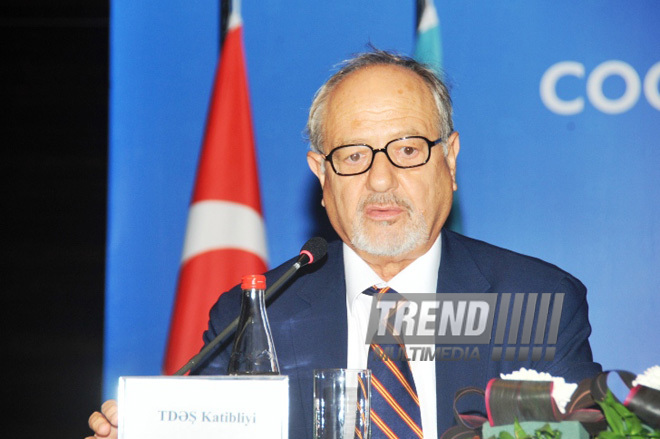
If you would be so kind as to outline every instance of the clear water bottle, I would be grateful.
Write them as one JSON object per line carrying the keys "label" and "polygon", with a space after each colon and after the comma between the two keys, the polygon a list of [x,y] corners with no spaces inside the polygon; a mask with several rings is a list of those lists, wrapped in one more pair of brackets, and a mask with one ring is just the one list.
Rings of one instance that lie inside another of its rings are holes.
{"label": "clear water bottle", "polygon": [[249,275],[242,278],[242,298],[241,309],[237,331],[229,363],[228,374],[279,375],[279,366],[265,307],[264,295],[266,287],[265,275]]}

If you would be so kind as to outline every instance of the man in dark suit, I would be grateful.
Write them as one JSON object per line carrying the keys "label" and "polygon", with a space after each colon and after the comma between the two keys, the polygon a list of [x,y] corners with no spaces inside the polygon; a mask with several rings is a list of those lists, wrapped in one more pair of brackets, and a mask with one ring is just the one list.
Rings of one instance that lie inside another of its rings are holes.
{"label": "man in dark suit", "polygon": [[[438,436],[454,423],[452,408],[453,398],[457,390],[471,385],[484,389],[489,379],[524,367],[564,377],[568,382],[577,382],[600,371],[600,367],[592,361],[587,338],[590,332],[584,286],[572,276],[540,260],[523,256],[444,230],[441,235],[442,251],[436,291],[440,293],[487,294],[544,292],[565,294],[556,352],[553,361],[533,361],[530,355],[519,361],[491,361],[492,344],[476,346],[480,358],[446,358],[433,362],[436,379],[436,407]],[[290,438],[306,438],[312,430],[312,373],[314,369],[347,367],[347,317],[342,242],[331,242],[327,258],[306,271],[289,285],[268,307],[268,314],[282,374],[289,375],[291,400]],[[240,305],[240,290],[236,288],[222,295],[211,311],[210,328],[205,335],[205,342],[211,340],[237,315]],[[197,371],[206,374],[226,374],[231,346],[227,346]],[[280,277],[290,264],[285,264],[267,274],[267,283]]]}
{"label": "man in dark suit", "polygon": [[[556,342],[547,339],[541,349],[554,348],[553,355],[503,355],[501,361],[493,361],[495,349],[508,347],[495,345],[493,338],[468,359],[437,358],[433,361],[410,361],[410,366],[419,397],[424,437],[436,438],[452,424],[452,404],[455,391],[465,386],[485,387],[488,379],[521,367],[534,368],[576,382],[601,370],[593,361],[587,338],[590,332],[584,286],[572,276],[547,263],[476,241],[443,229],[456,188],[456,160],[460,147],[458,133],[453,130],[451,102],[446,87],[432,72],[411,59],[377,51],[358,56],[344,65],[318,92],[311,107],[308,125],[311,147],[307,162],[321,184],[326,214],[342,242],[331,243],[326,259],[312,266],[286,286],[267,309],[282,373],[290,376],[290,437],[308,438],[312,430],[312,369],[342,367],[367,368],[366,324],[373,297],[360,293],[371,286],[390,287],[402,294],[425,293],[491,294],[500,298],[503,294],[524,295],[528,304],[530,295],[547,292],[564,298]],[[241,292],[236,288],[222,295],[211,311],[207,342],[223,329],[238,313]],[[195,372],[220,375],[226,372],[229,350],[225,347]],[[106,437],[110,430],[106,417],[97,412],[89,420],[98,437]],[[268,282],[277,279],[289,266],[285,264],[267,274]],[[106,405],[106,416],[114,405]]]}

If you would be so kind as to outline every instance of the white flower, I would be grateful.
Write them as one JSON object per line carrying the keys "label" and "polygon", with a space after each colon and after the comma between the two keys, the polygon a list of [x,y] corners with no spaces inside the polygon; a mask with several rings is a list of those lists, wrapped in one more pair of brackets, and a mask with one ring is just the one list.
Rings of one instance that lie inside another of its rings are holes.
{"label": "white flower", "polygon": [[530,369],[521,368],[519,371],[515,371],[510,374],[499,374],[502,379],[525,381],[550,381],[554,382],[551,395],[561,413],[565,413],[565,409],[571,397],[579,385],[572,383],[566,383],[563,377],[553,377],[549,374],[545,372],[540,372]]}
{"label": "white flower", "polygon": [[649,368],[642,374],[638,375],[636,379],[632,381],[633,386],[641,385],[658,390],[660,390],[660,366],[656,365]]}

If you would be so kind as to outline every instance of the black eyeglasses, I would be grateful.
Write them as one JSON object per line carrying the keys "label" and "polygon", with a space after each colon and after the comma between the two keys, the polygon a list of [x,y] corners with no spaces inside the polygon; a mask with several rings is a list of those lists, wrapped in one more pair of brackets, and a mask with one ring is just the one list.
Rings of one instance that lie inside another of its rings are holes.
{"label": "black eyeglasses", "polygon": [[377,149],[365,144],[355,144],[339,146],[331,150],[329,154],[324,155],[325,160],[330,162],[335,173],[342,176],[350,176],[357,175],[367,172],[372,166],[376,153],[383,152],[391,163],[396,167],[405,169],[422,166],[429,161],[432,147],[442,142],[442,138],[432,141],[422,136],[408,136],[388,142],[383,148]]}

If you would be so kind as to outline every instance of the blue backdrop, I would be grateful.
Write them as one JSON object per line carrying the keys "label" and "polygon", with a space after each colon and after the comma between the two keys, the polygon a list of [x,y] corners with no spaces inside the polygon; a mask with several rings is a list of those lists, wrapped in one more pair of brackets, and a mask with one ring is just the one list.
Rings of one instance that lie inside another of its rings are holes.
{"label": "blue backdrop", "polygon": [[[623,368],[637,373],[660,361],[659,277],[660,259],[660,90],[660,5],[656,0],[559,2],[435,0],[441,20],[445,67],[455,102],[455,126],[462,136],[457,175],[464,234],[553,262],[580,278],[588,286],[594,355],[607,369]],[[111,8],[110,166],[106,296],[105,396],[114,396],[118,375],[147,375],[160,373],[184,235],[186,218],[218,52],[218,0],[141,2],[113,0]],[[244,0],[242,8],[246,53],[270,261],[273,267],[297,253],[303,241],[316,233],[320,191],[304,160],[307,146],[302,134],[312,94],[330,74],[332,66],[371,43],[380,48],[413,54],[415,14],[413,1],[312,2],[305,0]]]}

